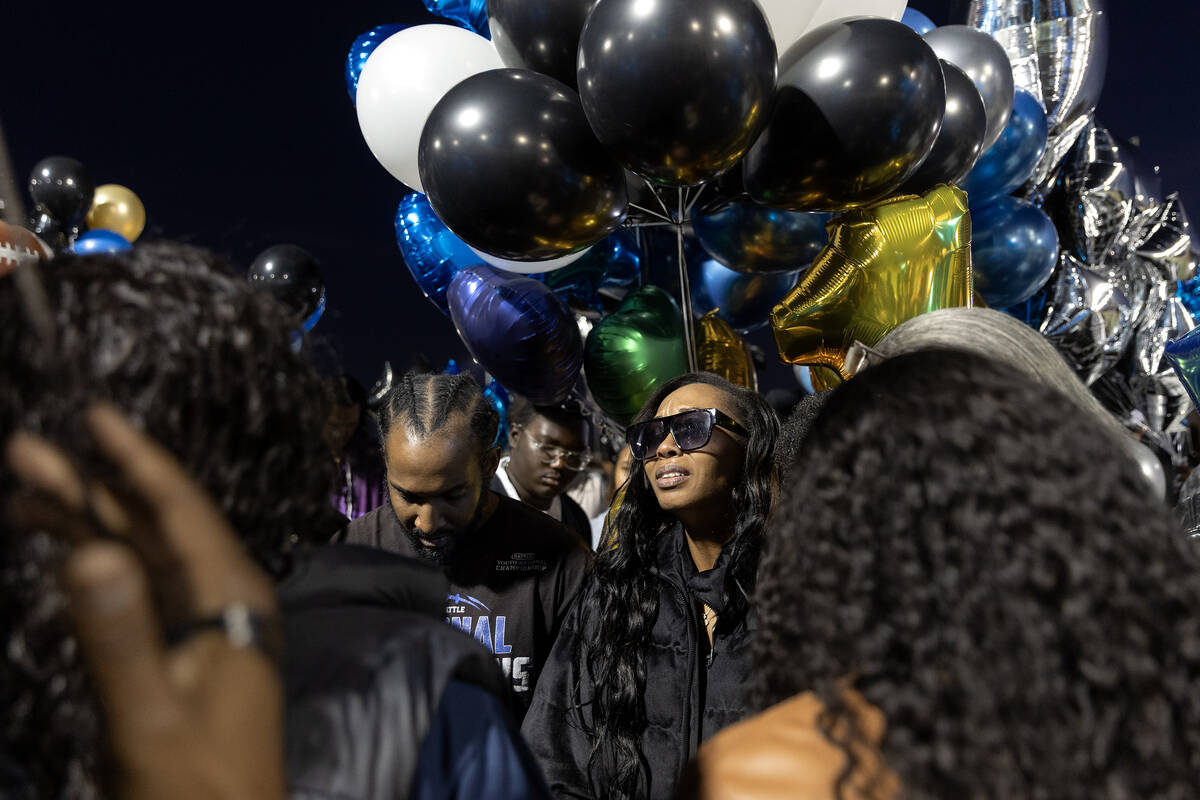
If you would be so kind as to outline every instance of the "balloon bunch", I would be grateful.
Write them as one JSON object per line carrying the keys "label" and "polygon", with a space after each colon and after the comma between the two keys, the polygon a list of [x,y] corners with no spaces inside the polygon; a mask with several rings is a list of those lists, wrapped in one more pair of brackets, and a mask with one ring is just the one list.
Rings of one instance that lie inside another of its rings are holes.
{"label": "balloon bunch", "polygon": [[32,231],[57,251],[68,250],[80,254],[108,253],[129,250],[145,228],[146,210],[136,194],[122,185],[114,184],[95,185],[90,172],[81,162],[69,157],[53,156],[42,160],[35,165],[28,184],[35,209],[30,221]]}
{"label": "balloon bunch", "polygon": [[[355,42],[347,62],[347,83],[367,146],[389,173],[415,190],[396,211],[395,232],[407,267],[426,296],[450,316],[473,357],[505,386],[543,403],[573,395],[589,397],[612,418],[626,421],[657,385],[684,370],[707,367],[754,386],[754,366],[739,335],[773,320],[786,359],[838,368],[846,336],[880,336],[910,315],[943,305],[971,303],[970,222],[963,198],[945,185],[963,180],[1005,129],[1014,103],[1011,70],[1002,46],[984,32],[962,26],[938,29],[897,0],[558,0],[532,4],[518,0],[428,2],[431,8],[465,25],[380,26]],[[797,291],[842,292],[834,273],[891,297],[889,309],[836,314]],[[673,233],[674,296],[646,281],[655,271],[643,233],[657,226]],[[817,338],[800,332],[821,312]],[[812,353],[794,341],[816,342]]]}

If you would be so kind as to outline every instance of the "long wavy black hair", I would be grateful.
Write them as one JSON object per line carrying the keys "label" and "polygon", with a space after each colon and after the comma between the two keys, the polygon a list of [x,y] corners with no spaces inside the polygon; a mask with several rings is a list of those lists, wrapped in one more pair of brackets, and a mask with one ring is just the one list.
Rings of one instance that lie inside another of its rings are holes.
{"label": "long wavy black hair", "polygon": [[[98,475],[104,466],[93,457],[82,412],[95,400],[111,402],[171,451],[207,490],[255,555],[267,566],[281,567],[280,555],[294,540],[328,532],[337,519],[329,504],[330,460],[321,433],[327,409],[321,384],[305,353],[293,350],[293,321],[273,298],[254,292],[239,274],[207,252],[177,245],[140,245],[130,253],[106,256],[63,256],[38,268],[58,338],[54,352],[47,354],[25,319],[28,311],[11,277],[0,279],[0,359],[0,442],[21,429],[49,438]],[[56,574],[62,553],[47,537],[16,530],[0,518],[0,629],[5,651],[0,663],[0,716],[3,720],[0,795],[81,798],[102,795],[102,742],[98,713],[65,616]],[[155,543],[137,543],[158,577],[171,564],[148,551]],[[0,464],[0,491],[6,498],[13,487],[13,476]],[[158,597],[160,603],[182,605],[187,597]]]}
{"label": "long wavy black hair", "polygon": [[[1111,433],[1082,413],[1070,399],[999,364],[962,352],[924,351],[896,357],[859,375],[833,393],[806,438],[771,526],[755,602],[761,624],[753,642],[753,697],[760,708],[812,690],[828,707],[820,726],[851,758],[838,797],[856,770],[852,752],[874,747],[903,785],[903,798],[1087,798],[1180,798],[1200,796],[1200,573],[1195,553]],[[887,718],[881,743],[859,734],[846,680]],[[856,775],[856,786],[880,776]]]}
{"label": "long wavy black hair", "polygon": [[[648,770],[638,744],[645,727],[646,656],[659,606],[660,584],[650,569],[657,561],[658,541],[677,521],[660,507],[645,471],[635,463],[620,506],[612,521],[616,545],[601,553],[578,601],[583,612],[581,629],[587,631],[574,655],[577,664],[584,664],[592,677],[592,752],[588,772],[605,797],[628,798],[638,797]],[[665,398],[680,387],[698,383],[715,386],[731,398],[734,416],[749,430],[740,480],[733,492],[731,507],[738,510],[734,534],[724,548],[728,551],[721,619],[743,624],[755,584],[764,532],[776,489],[773,453],[780,426],[775,413],[760,395],[708,373],[692,373],[668,381],[655,392],[635,418],[634,423],[652,419]],[[575,686],[572,693],[578,698],[580,687]]]}

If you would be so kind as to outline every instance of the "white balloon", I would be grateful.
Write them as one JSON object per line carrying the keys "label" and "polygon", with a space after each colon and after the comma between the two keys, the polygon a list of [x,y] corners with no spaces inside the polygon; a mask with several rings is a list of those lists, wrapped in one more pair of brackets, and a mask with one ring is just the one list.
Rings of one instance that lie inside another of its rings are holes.
{"label": "white balloon", "polygon": [[498,268],[511,272],[523,274],[535,274],[549,272],[567,266],[585,255],[591,248],[586,248],[580,251],[556,258],[542,261],[513,261],[500,258],[487,253],[468,245],[473,252],[487,263]]}
{"label": "white balloon", "polygon": [[379,45],[366,62],[359,77],[356,100],[358,121],[366,143],[377,160],[395,177],[415,190],[423,192],[418,169],[419,140],[427,118],[436,104],[454,85],[475,74],[505,67],[492,43],[478,34],[452,25],[428,24],[409,28],[392,35]]}
{"label": "white balloon", "polygon": [[771,29],[779,56],[809,29],[809,22],[822,4],[822,0],[757,0]]}
{"label": "white balloon", "polygon": [[822,0],[818,8],[809,21],[806,32],[822,25],[844,18],[866,16],[887,18],[896,21],[900,21],[907,6],[907,0]]}

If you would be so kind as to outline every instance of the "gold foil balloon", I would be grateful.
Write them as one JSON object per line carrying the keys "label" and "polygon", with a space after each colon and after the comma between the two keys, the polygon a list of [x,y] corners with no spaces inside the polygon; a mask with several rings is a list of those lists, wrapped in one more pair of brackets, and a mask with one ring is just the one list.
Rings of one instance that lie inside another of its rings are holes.
{"label": "gold foil balloon", "polygon": [[91,208],[86,219],[89,229],[105,229],[117,233],[130,242],[135,241],[143,231],[146,219],[145,209],[141,201],[135,193],[126,187],[115,184],[106,184],[96,188]]}
{"label": "gold foil balloon", "polygon": [[718,375],[735,384],[753,391],[757,391],[757,377],[752,356],[743,340],[726,321],[717,316],[715,308],[701,317],[696,326],[698,370]]}
{"label": "gold foil balloon", "polygon": [[835,217],[828,225],[830,242],[800,279],[799,283],[772,311],[770,320],[781,358],[789,363],[833,368],[845,378],[845,353],[856,340],[872,347],[900,323],[927,312],[949,307],[972,305],[971,228],[965,192],[944,184],[919,197],[900,197]]}

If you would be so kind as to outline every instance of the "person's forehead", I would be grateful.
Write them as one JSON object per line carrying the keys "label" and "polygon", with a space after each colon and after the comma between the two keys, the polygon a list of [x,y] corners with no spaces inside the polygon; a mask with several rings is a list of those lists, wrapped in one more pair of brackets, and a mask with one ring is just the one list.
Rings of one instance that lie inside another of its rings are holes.
{"label": "person's forehead", "polygon": [[402,425],[398,425],[389,432],[385,454],[389,482],[415,494],[434,494],[468,482],[473,477],[478,459],[477,447],[467,428],[456,429],[449,423],[423,438]]}
{"label": "person's forehead", "polygon": [[659,405],[656,416],[668,416],[688,409],[705,408],[715,408],[736,419],[732,398],[722,389],[708,384],[694,383],[679,388],[669,394]]}
{"label": "person's forehead", "polygon": [[576,446],[581,444],[584,440],[582,419],[576,424],[560,422],[536,413],[531,419],[527,427],[528,432],[535,438],[548,443],[561,444]]}

